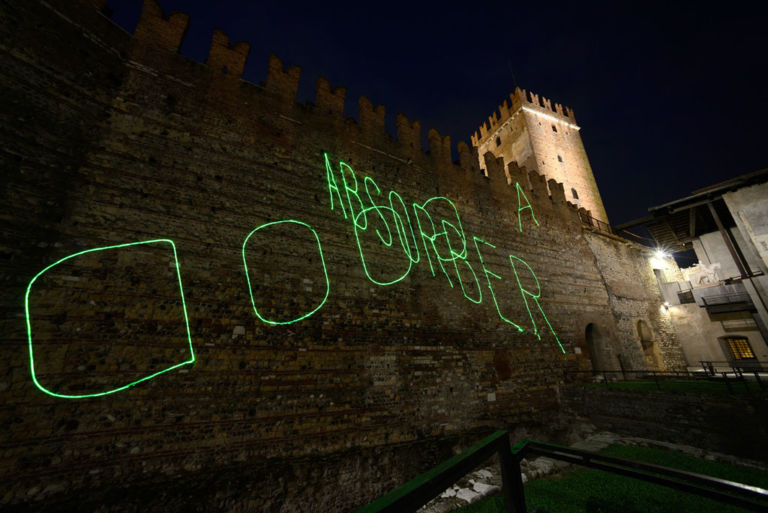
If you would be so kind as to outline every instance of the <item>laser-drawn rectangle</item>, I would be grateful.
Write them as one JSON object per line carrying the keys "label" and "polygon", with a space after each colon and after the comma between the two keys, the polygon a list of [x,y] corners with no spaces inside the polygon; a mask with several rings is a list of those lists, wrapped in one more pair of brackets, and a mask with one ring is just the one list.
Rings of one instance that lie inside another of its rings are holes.
{"label": "laser-drawn rectangle", "polygon": [[61,398],[72,399],[101,396],[118,392],[195,361],[176,247],[171,239],[156,239],[88,249],[69,255],[46,267],[29,282],[25,297],[25,306],[31,376],[34,383],[44,393]]}

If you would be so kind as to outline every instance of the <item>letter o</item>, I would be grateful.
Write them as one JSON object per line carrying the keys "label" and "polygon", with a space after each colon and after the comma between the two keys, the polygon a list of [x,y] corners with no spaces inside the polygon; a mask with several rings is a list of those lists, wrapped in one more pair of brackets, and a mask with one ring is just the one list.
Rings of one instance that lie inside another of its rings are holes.
{"label": "letter o", "polygon": [[[244,269],[254,312],[258,319],[266,323],[274,325],[285,325],[294,323],[302,320],[312,315],[323,306],[328,297],[330,289],[330,285],[321,245],[319,237],[315,230],[308,224],[297,220],[290,219],[271,222],[259,226],[250,232],[243,242],[242,251]],[[249,275],[246,254],[246,246],[249,240],[255,233],[268,227],[286,223],[291,223],[306,227],[313,235],[317,243],[318,250],[326,284],[326,290],[325,295],[321,302],[311,311],[297,318],[285,321],[278,321],[265,318],[259,312],[255,300]]]}

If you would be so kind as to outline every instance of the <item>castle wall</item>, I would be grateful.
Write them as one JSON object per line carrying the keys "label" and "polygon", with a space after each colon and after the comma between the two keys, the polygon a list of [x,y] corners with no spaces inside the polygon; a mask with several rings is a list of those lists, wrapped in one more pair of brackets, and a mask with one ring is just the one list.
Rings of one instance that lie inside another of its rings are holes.
{"label": "castle wall", "polygon": [[345,90],[318,78],[315,103],[295,103],[300,72],[271,57],[263,85],[240,81],[249,48],[216,31],[205,65],[178,55],[188,19],[182,13],[165,17],[156,2],[148,0],[133,38],[86,5],[63,2],[2,4],[1,29],[16,44],[2,49],[3,138],[2,165],[9,182],[2,225],[3,327],[0,424],[6,426],[0,444],[0,503],[40,510],[62,504],[102,504],[114,511],[187,511],[191,503],[207,510],[258,511],[347,511],[363,504],[449,456],[456,447],[495,427],[546,426],[557,412],[563,368],[590,369],[582,335],[586,322],[614,323],[606,314],[614,305],[591,251],[615,244],[584,237],[576,209],[565,201],[562,185],[485,155],[486,177],[480,172],[476,153],[459,143],[459,163],[451,162],[450,141],[430,129],[428,154],[420,149],[420,125],[399,115],[397,141],[385,133],[385,109],[361,97],[358,123],[343,119]]}
{"label": "castle wall", "polygon": [[[626,370],[656,368],[667,370],[677,370],[685,366],[685,358],[680,348],[670,317],[670,312],[662,306],[663,302],[649,257],[647,249],[637,244],[596,231],[584,230],[584,236],[591,249],[610,298],[610,305],[616,324],[616,339],[618,343],[610,351],[610,359],[614,364],[613,368],[618,369],[618,354],[621,354],[621,360]],[[638,328],[640,320],[650,328],[652,343],[648,350],[644,350]]]}

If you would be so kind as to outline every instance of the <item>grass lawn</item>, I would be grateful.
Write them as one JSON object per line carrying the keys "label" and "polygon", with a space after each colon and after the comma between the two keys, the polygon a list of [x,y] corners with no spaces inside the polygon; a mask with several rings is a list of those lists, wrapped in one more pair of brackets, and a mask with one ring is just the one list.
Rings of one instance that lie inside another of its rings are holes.
{"label": "grass lawn", "polygon": [[685,392],[719,394],[736,394],[757,393],[761,391],[759,384],[753,381],[748,382],[747,386],[742,382],[731,382],[731,393],[724,382],[712,381],[691,381],[659,380],[659,388],[654,380],[639,380],[637,381],[622,381],[603,383],[592,383],[583,385],[590,387],[601,387],[610,389],[625,390],[658,390],[672,392]]}
{"label": "grass lawn", "polygon": [[[686,512],[717,513],[742,512],[746,510],[684,492],[602,471],[574,466],[559,475],[526,483],[525,488],[527,509],[531,513],[583,513],[673,513]],[[674,452],[657,449],[616,445],[603,450],[603,454],[642,461],[758,486],[768,489],[768,473],[750,468],[704,460]],[[494,496],[459,509],[455,513],[503,513],[503,499],[499,496]]]}

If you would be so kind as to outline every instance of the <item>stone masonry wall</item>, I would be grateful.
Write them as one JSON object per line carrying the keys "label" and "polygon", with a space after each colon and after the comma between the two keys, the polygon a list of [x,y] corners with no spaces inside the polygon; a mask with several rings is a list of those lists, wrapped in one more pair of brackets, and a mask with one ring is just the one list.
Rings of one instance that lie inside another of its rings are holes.
{"label": "stone masonry wall", "polygon": [[[658,368],[666,370],[678,370],[687,365],[676,336],[669,311],[662,306],[663,302],[649,258],[651,250],[637,244],[596,231],[584,230],[585,238],[591,249],[609,295],[616,329],[614,340],[619,343],[602,347],[598,351],[610,353],[606,361],[615,362],[620,354],[626,369],[637,369]],[[648,348],[644,351],[637,323],[642,321],[650,328],[651,341]]]}
{"label": "stone masonry wall", "polygon": [[2,73],[2,175],[7,178],[2,215],[2,331],[0,387],[0,506],[28,510],[55,510],[63,504],[92,503],[114,511],[230,510],[235,511],[347,511],[365,503],[449,456],[453,449],[498,426],[544,426],[557,411],[563,367],[590,368],[582,346],[585,321],[610,316],[612,304],[575,209],[567,203],[561,185],[486,155],[487,178],[479,171],[477,155],[460,142],[458,163],[451,162],[450,141],[431,130],[429,152],[420,149],[420,125],[399,114],[397,141],[385,133],[384,108],[359,99],[359,122],[343,119],[344,91],[319,78],[315,103],[295,103],[300,72],[271,57],[263,84],[240,81],[249,47],[216,30],[205,65],[177,54],[188,20],[182,13],[165,17],[154,0],[146,0],[135,34],[130,36],[101,15],[93,3],[51,1],[2,3],[0,17]]}
{"label": "stone masonry wall", "polygon": [[768,461],[768,448],[764,442],[768,431],[763,421],[768,413],[768,398],[765,393],[757,393],[753,382],[752,393],[743,395],[686,393],[663,391],[615,390],[594,386],[569,388],[562,399],[564,409],[589,420],[600,429],[626,435],[647,438],[712,450],[722,453],[741,456],[750,460]]}

